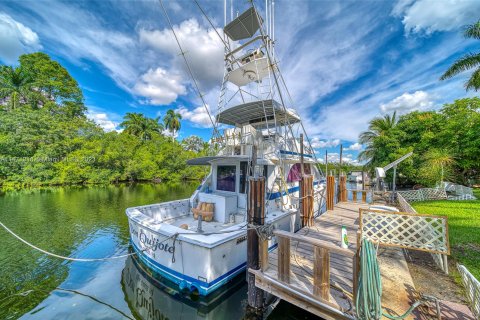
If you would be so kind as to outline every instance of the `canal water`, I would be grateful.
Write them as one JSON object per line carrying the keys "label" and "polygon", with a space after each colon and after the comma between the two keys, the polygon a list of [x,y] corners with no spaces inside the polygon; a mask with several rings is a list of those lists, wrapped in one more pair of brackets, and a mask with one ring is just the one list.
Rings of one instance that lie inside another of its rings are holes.
{"label": "canal water", "polygon": [[[177,319],[243,319],[246,300],[246,284],[241,276],[227,288],[207,299],[185,296],[172,287],[156,281],[136,259],[126,258],[97,262],[77,262],[65,261],[47,256],[24,245],[0,228],[0,319],[146,319],[150,320]],[[61,255],[82,258],[98,258],[128,253],[129,242],[128,223],[124,211],[128,207],[186,198],[196,189],[197,183],[177,184],[143,184],[108,186],[51,188],[34,190],[10,191],[0,195],[0,221],[26,240],[45,250]],[[270,315],[269,319],[309,319],[309,314],[291,305],[283,303]]]}

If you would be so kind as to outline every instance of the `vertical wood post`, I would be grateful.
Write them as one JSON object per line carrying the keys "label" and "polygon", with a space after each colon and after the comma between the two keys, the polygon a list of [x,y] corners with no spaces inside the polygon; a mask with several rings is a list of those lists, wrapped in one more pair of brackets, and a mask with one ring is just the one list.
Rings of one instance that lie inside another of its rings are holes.
{"label": "vertical wood post", "polygon": [[346,176],[343,174],[341,174],[339,180],[339,186],[338,201],[341,202],[346,202],[348,198],[347,197],[346,180]]}
{"label": "vertical wood post", "polygon": [[328,176],[327,179],[327,210],[333,210],[334,208],[334,200],[335,184],[335,180],[334,176]]}
{"label": "vertical wood post", "polygon": [[330,295],[330,259],[329,250],[321,247],[314,246],[314,268],[313,272],[314,288],[314,295],[318,296],[324,300],[329,301]]}
{"label": "vertical wood post", "polygon": [[357,230],[357,241],[356,245],[357,245],[356,249],[356,253],[354,257],[353,258],[353,301],[355,304],[357,295],[358,288],[358,284],[360,269],[360,259],[361,239],[361,232]]}
{"label": "vertical wood post", "polygon": [[352,198],[353,202],[357,202],[357,192],[356,190],[352,190]]}
{"label": "vertical wood post", "polygon": [[[265,177],[250,177],[248,181],[249,185],[248,194],[248,205],[247,209],[249,226],[250,225],[256,226],[264,224],[265,210]],[[252,228],[248,228],[247,233],[247,270],[249,269],[260,270],[260,241],[256,230]],[[263,307],[263,291],[255,286],[255,276],[247,271],[248,293],[248,306],[255,309],[259,309]],[[253,148],[252,164],[256,163],[256,148]]]}
{"label": "vertical wood post", "polygon": [[365,203],[367,202],[367,192],[364,190],[362,190],[362,202]]}
{"label": "vertical wood post", "polygon": [[278,243],[278,274],[279,280],[286,283],[290,283],[290,239],[285,237],[277,237]]}
{"label": "vertical wood post", "polygon": [[260,240],[259,242],[259,246],[260,264],[262,272],[267,270],[269,265],[268,256],[268,240]]}
{"label": "vertical wood post", "polygon": [[312,224],[314,209],[313,202],[314,198],[313,179],[313,175],[304,175],[301,180],[299,186],[301,191],[299,192],[301,200],[300,205],[300,212],[302,219],[302,227]]}

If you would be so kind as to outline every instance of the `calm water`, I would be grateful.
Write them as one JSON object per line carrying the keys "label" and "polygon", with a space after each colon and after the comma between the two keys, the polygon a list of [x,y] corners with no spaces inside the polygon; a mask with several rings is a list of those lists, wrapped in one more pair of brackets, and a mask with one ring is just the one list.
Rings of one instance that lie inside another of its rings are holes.
{"label": "calm water", "polygon": [[[246,287],[242,278],[227,289],[205,301],[182,296],[174,290],[152,280],[133,258],[91,263],[65,261],[49,257],[29,248],[0,229],[0,319],[159,319],[242,319],[246,296]],[[0,195],[0,221],[28,241],[44,249],[61,255],[86,258],[95,258],[128,253],[128,223],[124,212],[127,207],[185,198],[189,197],[198,183],[169,185],[163,184],[140,184],[134,185],[55,188],[31,191],[11,192]],[[273,319],[307,319],[309,315],[285,303],[268,318]]]}

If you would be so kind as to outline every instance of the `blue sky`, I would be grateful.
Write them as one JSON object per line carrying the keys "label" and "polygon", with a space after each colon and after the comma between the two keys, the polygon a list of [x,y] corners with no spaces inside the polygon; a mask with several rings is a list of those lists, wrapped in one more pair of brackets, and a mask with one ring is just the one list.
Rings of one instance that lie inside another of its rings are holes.
{"label": "blue sky", "polygon": [[[451,63],[464,54],[479,49],[478,43],[461,37],[462,27],[480,20],[480,1],[442,0],[366,1],[302,1],[275,0],[277,57],[286,81],[310,137],[319,154],[329,151],[332,161],[338,157],[339,144],[344,143],[346,158],[354,162],[361,147],[357,142],[358,134],[367,128],[370,118],[395,111],[402,113],[415,110],[438,109],[444,103],[474,94],[465,92],[463,84],[469,72],[446,82],[437,80]],[[177,109],[184,117],[179,139],[195,134],[208,139],[211,133],[208,117],[194,90],[162,12],[158,1],[10,1],[0,0],[0,61],[4,64],[16,64],[19,54],[38,51],[46,52],[67,68],[83,90],[90,117],[107,130],[115,130],[126,112],[140,112],[152,117],[164,114],[170,108]],[[215,106],[223,73],[223,46],[192,0],[164,2],[209,106]],[[199,1],[217,27],[223,25],[223,0]],[[247,1],[234,0],[235,10],[244,11]],[[261,8],[264,0],[256,2]]]}

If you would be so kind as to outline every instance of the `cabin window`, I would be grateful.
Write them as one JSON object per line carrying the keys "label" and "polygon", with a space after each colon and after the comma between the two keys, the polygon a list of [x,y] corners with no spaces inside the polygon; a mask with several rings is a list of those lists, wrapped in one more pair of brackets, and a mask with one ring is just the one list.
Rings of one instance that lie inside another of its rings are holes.
{"label": "cabin window", "polygon": [[236,166],[234,165],[226,166],[228,165],[221,165],[217,166],[217,185],[216,190],[235,192],[236,178]]}
{"label": "cabin window", "polygon": [[[287,182],[293,182],[300,181],[301,179],[301,164],[299,163],[295,163],[291,168],[288,175]],[[310,164],[304,164],[304,173],[307,174],[311,174],[311,169]]]}
{"label": "cabin window", "polygon": [[240,162],[240,193],[246,193],[247,176],[248,174],[247,169],[248,171],[248,162],[244,161]]}

